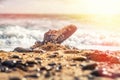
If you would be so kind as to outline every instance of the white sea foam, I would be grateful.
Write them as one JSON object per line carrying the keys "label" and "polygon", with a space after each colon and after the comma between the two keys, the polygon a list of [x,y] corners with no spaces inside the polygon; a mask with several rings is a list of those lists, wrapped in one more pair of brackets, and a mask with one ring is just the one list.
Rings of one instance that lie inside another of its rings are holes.
{"label": "white sea foam", "polygon": [[78,30],[68,39],[61,44],[63,44],[72,46],[76,47],[80,49],[91,49],[108,50],[120,50],[120,34],[118,33],[111,32],[107,31],[97,30],[93,30],[93,29],[88,26],[90,25],[84,25],[80,23],[76,22],[72,20],[66,20],[54,19],[42,18],[40,19],[21,19],[14,20],[8,19],[6,20],[2,19],[0,23],[0,49],[3,50],[7,50],[11,51],[12,50],[16,47],[29,47],[34,44],[35,41],[38,40],[42,41],[44,34],[44,33],[50,29],[58,29],[66,25],[71,24],[75,24],[78,28]]}

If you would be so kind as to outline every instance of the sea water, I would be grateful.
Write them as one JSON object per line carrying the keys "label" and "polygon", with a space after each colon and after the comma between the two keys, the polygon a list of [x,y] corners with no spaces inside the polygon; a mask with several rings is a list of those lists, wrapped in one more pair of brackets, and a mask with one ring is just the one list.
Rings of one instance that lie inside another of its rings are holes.
{"label": "sea water", "polygon": [[35,41],[42,41],[43,39],[44,33],[50,29],[56,29],[56,30],[61,28],[67,25],[72,24],[76,25],[78,29],[77,30],[73,35],[62,43],[63,45],[67,45],[75,47],[81,49],[89,49],[106,50],[120,50],[120,33],[118,32],[119,33],[103,30],[101,30],[95,29],[91,27],[92,25],[87,24],[83,24],[75,20],[71,19],[61,19],[53,18],[43,17],[45,18],[31,19],[33,18],[21,19],[13,19],[9,18],[5,19],[4,18],[0,18],[0,50],[12,51],[15,47],[21,47],[28,48],[33,45]]}

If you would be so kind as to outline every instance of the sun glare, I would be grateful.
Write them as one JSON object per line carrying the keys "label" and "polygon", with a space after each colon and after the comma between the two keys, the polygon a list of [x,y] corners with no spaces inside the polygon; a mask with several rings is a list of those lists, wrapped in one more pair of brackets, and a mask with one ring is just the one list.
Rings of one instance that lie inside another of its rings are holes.
{"label": "sun glare", "polygon": [[120,25],[119,20],[120,22],[120,0],[74,0],[76,1],[73,6],[77,8],[76,11],[77,12],[89,15],[90,16],[85,17],[85,18],[83,17],[84,22],[86,22],[86,21],[91,24],[95,24],[96,28],[106,29],[105,28],[107,29],[105,30],[111,30],[118,31],[116,30],[120,31],[119,27]]}
{"label": "sun glare", "polygon": [[99,14],[108,14],[106,15],[111,14],[109,15],[114,14],[119,14],[120,12],[120,7],[119,9],[120,5],[120,0],[77,0],[75,5],[76,5],[78,9],[76,10],[79,10],[81,6],[82,5],[83,5],[83,9],[85,9],[83,11],[87,12],[85,13]]}

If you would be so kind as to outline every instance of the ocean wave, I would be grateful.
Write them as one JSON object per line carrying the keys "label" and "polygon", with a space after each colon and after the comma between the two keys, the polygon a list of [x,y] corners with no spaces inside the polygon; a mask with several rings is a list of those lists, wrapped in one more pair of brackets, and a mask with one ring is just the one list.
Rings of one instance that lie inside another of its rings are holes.
{"label": "ocean wave", "polygon": [[[0,49],[3,50],[12,50],[16,47],[18,46],[21,47],[29,47],[34,44],[34,42],[38,40],[42,41],[43,39],[44,33],[50,29],[58,29],[65,26],[66,25],[71,24],[75,24],[78,28],[78,30],[72,36],[62,43],[63,44],[73,46],[78,48],[82,48],[87,49],[89,45],[90,47],[88,48],[92,48],[94,49],[96,48],[91,46],[103,46],[119,47],[120,45],[120,35],[119,33],[109,32],[110,31],[96,30],[94,29],[89,27],[89,25],[84,25],[78,22],[76,22],[73,20],[69,20],[51,19],[44,18],[42,19],[31,19],[19,20],[21,19],[15,20],[2,20],[0,23]],[[105,49],[109,49],[111,48],[107,48]],[[101,47],[97,48],[99,49]]]}

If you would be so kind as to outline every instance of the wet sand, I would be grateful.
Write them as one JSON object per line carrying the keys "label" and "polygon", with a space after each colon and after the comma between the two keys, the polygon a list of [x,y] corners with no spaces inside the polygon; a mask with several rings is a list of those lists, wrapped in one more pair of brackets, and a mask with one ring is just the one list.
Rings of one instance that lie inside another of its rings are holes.
{"label": "wet sand", "polygon": [[[120,78],[120,70],[119,51],[113,52],[106,51],[90,50],[79,50],[74,48],[70,48],[66,46],[54,47],[51,48],[47,46],[48,47],[44,47],[44,50],[40,51],[28,52],[10,52],[0,51],[0,80],[4,79],[5,80],[114,80],[112,79],[119,80]],[[117,54],[117,58],[116,56]]]}

